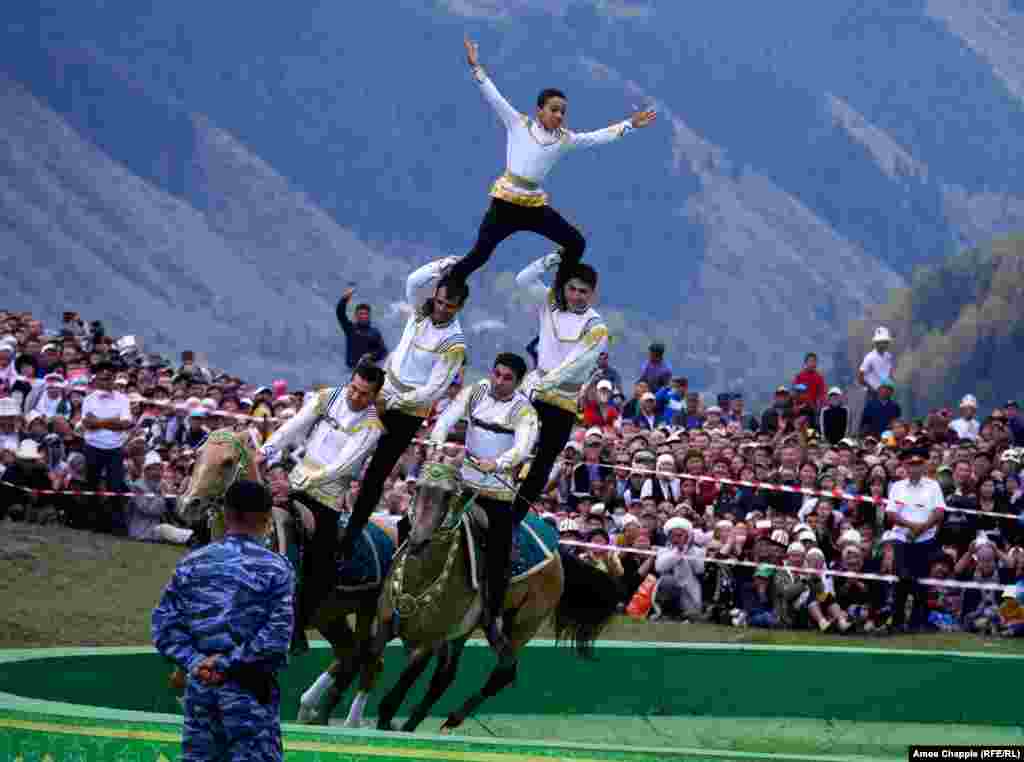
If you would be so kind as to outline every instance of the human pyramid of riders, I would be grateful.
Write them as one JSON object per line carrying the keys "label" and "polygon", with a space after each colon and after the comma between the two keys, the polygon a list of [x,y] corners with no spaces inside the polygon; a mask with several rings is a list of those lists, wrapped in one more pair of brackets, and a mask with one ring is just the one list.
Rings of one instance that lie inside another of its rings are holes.
{"label": "human pyramid of riders", "polygon": [[[520,230],[538,233],[559,247],[519,272],[515,281],[537,308],[539,337],[536,369],[528,374],[526,360],[514,353],[498,354],[488,378],[465,388],[438,419],[429,439],[441,449],[459,420],[467,420],[461,481],[486,516],[485,596],[479,620],[500,663],[508,659],[511,646],[503,620],[514,532],[542,491],[556,459],[568,441],[577,416],[579,391],[589,378],[609,340],[607,325],[592,305],[598,284],[597,270],[582,261],[586,242],[580,232],[549,205],[542,183],[557,161],[571,149],[607,144],[656,121],[655,111],[640,111],[625,120],[592,132],[573,132],[564,127],[568,100],[560,90],[544,89],[537,98],[535,116],[523,115],[505,100],[479,63],[476,44],[465,41],[467,63],[485,99],[495,109],[507,132],[506,170],[494,181],[475,245],[465,257],[440,259],[415,270],[406,281],[406,300],[414,304],[417,291],[431,287],[430,294],[410,316],[397,345],[380,367],[366,362],[356,367],[348,385],[319,392],[261,448],[262,461],[271,466],[292,447],[305,453],[290,475],[291,498],[305,506],[316,520],[313,536],[304,555],[291,635],[293,654],[309,650],[304,635],[316,610],[336,585],[338,564],[350,559],[391,472],[423,426],[433,404],[446,395],[466,361],[466,340],[458,316],[470,295],[469,277],[486,264],[500,242]],[[154,615],[154,639],[161,650],[182,666],[205,666],[207,676],[217,674],[216,661],[202,662],[168,644],[184,610],[171,605],[177,574]],[[361,477],[361,488],[350,515],[337,512],[350,482]],[[517,482],[520,467],[533,454],[526,477]],[[229,490],[227,506],[239,505],[238,496]],[[552,286],[545,285],[544,274],[554,272]]]}

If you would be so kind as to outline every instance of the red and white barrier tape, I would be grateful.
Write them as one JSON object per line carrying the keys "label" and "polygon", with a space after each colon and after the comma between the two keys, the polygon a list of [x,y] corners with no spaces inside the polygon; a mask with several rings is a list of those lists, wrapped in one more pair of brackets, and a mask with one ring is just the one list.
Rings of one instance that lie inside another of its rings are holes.
{"label": "red and white barrier tape", "polygon": [[23,492],[36,495],[92,496],[115,497],[140,497],[163,498],[178,498],[179,495],[155,493],[123,492],[103,491],[69,490],[45,490],[27,487],[0,480],[0,485],[17,489]]}
{"label": "red and white barrier tape", "polygon": [[[682,555],[689,560],[699,560],[706,563],[737,567],[760,568],[770,568],[774,570],[785,570],[806,576],[815,575],[892,583],[899,582],[900,578],[895,575],[883,575],[863,572],[859,573],[827,569],[813,569],[809,567],[791,567],[766,563],[689,555]],[[1016,592],[1016,586],[999,584],[929,578],[922,578],[917,581],[922,585],[943,586],[965,589],[990,590],[1001,592]],[[646,550],[568,540],[559,540],[561,545],[618,553],[627,553],[655,557],[660,553],[656,550]]]}
{"label": "red and white barrier tape", "polygon": [[[702,475],[694,475],[682,473],[668,474],[654,470],[629,467],[629,473],[638,473],[660,478],[693,480],[693,481],[725,484],[807,496],[826,497],[879,505],[890,504],[901,507],[915,507],[922,508],[928,506],[884,498],[876,498],[848,493],[838,489],[831,490],[821,490],[756,481],[750,481]],[[945,505],[943,510],[968,514],[998,518],[1019,519],[1019,515],[1006,513],[982,511]],[[602,467],[612,470],[620,467],[606,465]]]}

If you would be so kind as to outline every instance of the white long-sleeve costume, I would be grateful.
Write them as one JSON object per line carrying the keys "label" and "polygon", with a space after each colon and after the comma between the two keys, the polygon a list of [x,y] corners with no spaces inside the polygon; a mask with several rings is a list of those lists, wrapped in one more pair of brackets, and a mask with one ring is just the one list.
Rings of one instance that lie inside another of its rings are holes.
{"label": "white long-sleeve costume", "polygon": [[[385,363],[385,381],[382,394],[388,409],[423,418],[427,417],[434,402],[443,397],[465,362],[466,342],[458,318],[454,319],[444,325],[435,325],[430,317],[415,311],[406,324],[400,341]],[[416,270],[408,277],[406,285],[406,300],[415,309],[416,291],[441,276],[443,268],[456,262],[458,258],[445,258],[430,263]]]}
{"label": "white long-sleeve costume", "polygon": [[323,389],[308,400],[297,414],[278,429],[263,448],[272,459],[287,447],[305,446],[305,455],[289,476],[291,487],[312,497],[327,507],[335,508],[351,480],[357,476],[367,455],[372,451],[384,431],[373,403],[361,411],[353,411],[347,402],[346,387]]}
{"label": "white long-sleeve costume", "polygon": [[468,464],[463,465],[462,474],[464,482],[482,496],[506,502],[514,501],[515,491],[509,488],[514,479],[514,470],[531,452],[540,432],[536,411],[525,396],[518,392],[506,400],[498,400],[491,393],[490,380],[483,380],[463,390],[437,420],[430,438],[433,443],[445,443],[450,432],[462,418],[467,418],[466,443],[467,452],[478,459],[493,460],[497,463],[497,474],[484,474]]}
{"label": "white long-sleeve costume", "polygon": [[532,398],[574,413],[578,412],[578,394],[582,385],[587,382],[596,366],[600,353],[607,350],[609,335],[607,326],[598,312],[591,307],[581,314],[559,309],[553,290],[543,284],[541,277],[546,270],[557,266],[561,260],[558,253],[540,258],[522,270],[516,277],[516,283],[537,306],[540,320],[537,369],[528,374],[523,384],[523,392]]}
{"label": "white long-sleeve costume", "polygon": [[595,131],[578,133],[562,128],[550,131],[526,115],[519,112],[507,102],[480,66],[473,72],[484,96],[497,113],[507,130],[507,147],[506,172],[493,183],[489,196],[523,206],[544,206],[549,198],[540,186],[562,155],[575,148],[586,148],[612,142],[633,129],[629,119]]}

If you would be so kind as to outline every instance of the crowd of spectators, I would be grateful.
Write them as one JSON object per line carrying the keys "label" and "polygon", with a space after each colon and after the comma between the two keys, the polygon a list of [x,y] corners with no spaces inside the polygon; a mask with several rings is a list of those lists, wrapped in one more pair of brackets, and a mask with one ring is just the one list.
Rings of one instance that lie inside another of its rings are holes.
{"label": "crowd of spectators", "polygon": [[[557,528],[562,538],[604,547],[570,549],[620,580],[624,606],[648,594],[651,618],[743,626],[879,633],[932,629],[1021,634],[1024,614],[1017,600],[994,589],[967,589],[917,584],[917,578],[941,578],[1024,586],[1024,519],[987,516],[1000,513],[1023,517],[1024,421],[1014,400],[978,419],[978,401],[965,394],[957,415],[945,408],[918,419],[904,418],[893,397],[894,364],[886,331],[865,357],[856,381],[867,400],[853,408],[842,388],[827,385],[813,353],[759,416],[746,409],[742,394],[724,393],[711,398],[690,389],[686,378],[671,371],[662,344],[652,344],[649,361],[627,382],[605,354],[580,399],[580,421],[534,510]],[[303,405],[304,395],[280,380],[264,387],[200,366],[192,352],[182,352],[178,361],[141,351],[134,337],[111,338],[100,325],[66,312],[60,329],[47,329],[29,313],[0,313],[0,519],[52,521],[141,540],[189,544],[194,531],[178,517],[174,497],[185,490],[196,452],[211,431],[225,426],[246,432],[256,448]],[[409,509],[426,449],[415,443],[396,466],[376,515],[397,524]],[[771,490],[772,484],[882,498],[899,493],[910,505],[883,504]],[[288,459],[267,472],[276,505],[288,504]],[[373,351],[387,351],[378,335],[367,330],[369,308],[355,322]],[[829,571],[897,575],[896,583],[840,577]],[[107,498],[72,493],[90,490],[121,493]],[[344,499],[350,508],[358,493],[358,480]],[[760,488],[729,484],[721,479],[757,482]],[[362,349],[347,358],[349,366],[367,352]]]}

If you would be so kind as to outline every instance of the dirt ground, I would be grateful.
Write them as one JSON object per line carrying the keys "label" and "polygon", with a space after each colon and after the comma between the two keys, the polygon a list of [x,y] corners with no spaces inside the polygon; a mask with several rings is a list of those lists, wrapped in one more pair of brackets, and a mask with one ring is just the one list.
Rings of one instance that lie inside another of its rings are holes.
{"label": "dirt ground", "polygon": [[[146,645],[150,643],[150,614],[184,549],[135,541],[58,526],[42,526],[0,520],[0,613],[0,647]],[[879,638],[847,637],[806,632],[782,632],[720,627],[700,624],[652,623],[621,617],[604,633],[607,639],[677,642],[754,643],[785,645],[848,646],[975,651],[1024,654],[1024,642],[957,634],[937,634]]]}

